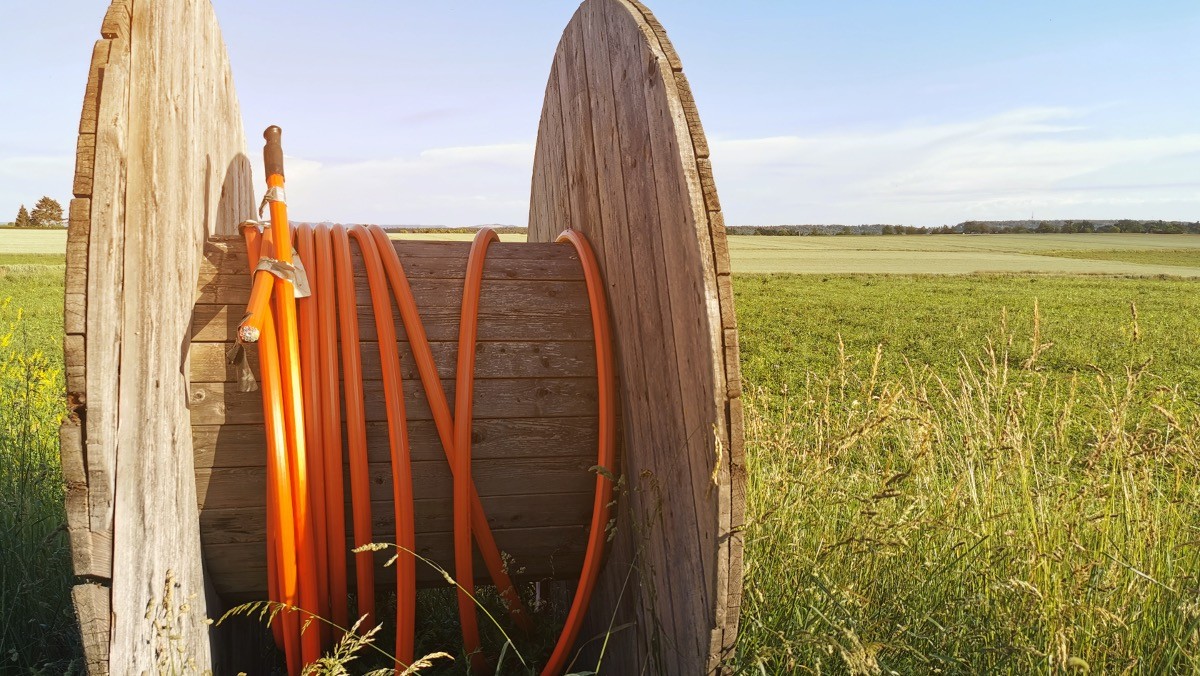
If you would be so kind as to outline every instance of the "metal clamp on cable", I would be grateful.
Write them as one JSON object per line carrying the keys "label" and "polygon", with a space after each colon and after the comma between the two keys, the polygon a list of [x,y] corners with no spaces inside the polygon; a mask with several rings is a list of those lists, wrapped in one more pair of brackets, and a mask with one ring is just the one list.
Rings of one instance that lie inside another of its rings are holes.
{"label": "metal clamp on cable", "polygon": [[268,204],[272,202],[281,202],[286,203],[286,193],[283,187],[269,187],[260,203],[258,212],[261,219]]}
{"label": "metal clamp on cable", "polygon": [[312,295],[306,271],[298,255],[293,253],[294,263],[290,264],[273,258],[261,257],[254,271],[265,271],[283,280],[291,282],[294,288],[295,298],[304,298]]}

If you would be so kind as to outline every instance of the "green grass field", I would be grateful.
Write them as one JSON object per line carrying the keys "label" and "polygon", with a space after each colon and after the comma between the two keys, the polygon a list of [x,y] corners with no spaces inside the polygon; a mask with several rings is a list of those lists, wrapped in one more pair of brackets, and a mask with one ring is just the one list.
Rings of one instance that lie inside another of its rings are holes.
{"label": "green grass field", "polygon": [[[1200,359],[1200,237],[1143,235],[1004,235],[998,236],[732,237],[745,392],[748,479],[744,593],[738,654],[731,664],[737,673],[1198,673],[1200,661]],[[0,621],[0,653],[25,669],[47,664],[59,672],[79,655],[65,595],[69,565],[61,532],[61,486],[55,454],[54,422],[61,413],[61,240],[25,238],[19,248],[0,233],[0,417],[0,532],[17,533],[0,545],[0,595],[9,614]],[[15,514],[33,514],[39,527],[21,531]],[[32,622],[46,628],[38,632],[20,630]],[[814,274],[751,274],[763,270]]]}
{"label": "green grass field", "polygon": [[1195,356],[1200,326],[1200,285],[1188,280],[1038,276],[746,276],[735,278],[747,412],[748,515],[745,534],[747,570],[737,666],[746,673],[1032,673],[1091,670],[1097,673],[1194,673],[1200,662],[1200,423],[1200,369]]}
{"label": "green grass field", "polygon": [[1200,276],[1200,236],[1123,234],[1028,234],[1020,235],[837,236],[829,237],[740,236],[728,238],[734,272],[770,273],[845,274],[849,273],[938,274],[1011,273],[1165,275]]}

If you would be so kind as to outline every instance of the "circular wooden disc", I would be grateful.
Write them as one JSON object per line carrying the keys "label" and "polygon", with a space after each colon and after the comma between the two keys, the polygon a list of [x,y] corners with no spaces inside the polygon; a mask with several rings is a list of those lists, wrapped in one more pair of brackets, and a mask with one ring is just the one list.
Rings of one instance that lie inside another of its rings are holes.
{"label": "circular wooden disc", "polygon": [[530,241],[551,241],[568,226],[585,233],[595,249],[607,283],[621,379],[623,442],[617,533],[589,613],[588,637],[631,622],[631,626],[610,636],[602,666],[612,673],[662,672],[701,673],[717,670],[735,642],[740,602],[744,470],[737,338],[723,222],[709,162],[707,144],[680,61],[660,24],[642,4],[625,0],[586,0],[568,24],[554,58],[540,123],[533,176],[529,233]]}
{"label": "circular wooden disc", "polygon": [[[223,41],[210,3],[175,0],[144,2],[112,0],[93,51],[81,116],[67,244],[64,356],[71,413],[61,431],[61,455],[68,492],[66,502],[75,573],[90,580],[73,590],[87,664],[93,673],[135,673],[156,671],[156,627],[171,613],[172,646],[184,652],[199,672],[211,667],[189,418],[188,369],[192,312],[203,243],[211,234],[232,233],[240,220],[253,214],[253,192],[239,109]],[[146,609],[162,608],[169,593],[175,605],[151,618]]]}

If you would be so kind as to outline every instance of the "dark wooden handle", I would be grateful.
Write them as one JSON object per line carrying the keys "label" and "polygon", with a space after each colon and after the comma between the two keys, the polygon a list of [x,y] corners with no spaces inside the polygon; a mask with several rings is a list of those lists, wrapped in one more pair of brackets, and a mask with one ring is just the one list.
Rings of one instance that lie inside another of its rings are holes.
{"label": "dark wooden handle", "polygon": [[282,129],[278,126],[272,125],[265,130],[263,135],[266,142],[264,149],[264,163],[267,176],[275,175],[284,176],[283,161],[283,152],[281,142]]}

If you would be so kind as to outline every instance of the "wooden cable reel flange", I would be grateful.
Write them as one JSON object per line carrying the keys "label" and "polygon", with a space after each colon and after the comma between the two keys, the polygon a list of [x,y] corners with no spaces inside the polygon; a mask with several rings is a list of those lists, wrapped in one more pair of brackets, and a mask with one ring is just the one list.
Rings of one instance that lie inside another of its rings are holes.
{"label": "wooden cable reel flange", "polygon": [[[518,580],[569,579],[578,572],[594,458],[595,377],[581,273],[570,249],[549,244],[564,227],[579,230],[591,241],[607,283],[620,386],[622,442],[616,530],[580,642],[613,628],[602,663],[605,673],[716,671],[735,641],[741,588],[742,438],[737,342],[724,231],[703,133],[681,65],[661,26],[642,4],[621,0],[586,0],[569,23],[555,54],[542,111],[532,185],[528,244],[493,244],[483,286],[473,474],[500,546],[525,570]],[[219,631],[211,636],[203,620],[239,600],[264,596],[261,404],[238,390],[222,357],[249,291],[244,252],[231,237],[256,204],[237,101],[216,20],[207,2],[116,0],[105,17],[85,95],[68,241],[65,355],[73,413],[61,432],[70,532],[78,584],[74,593],[91,673],[155,671],[157,636],[145,613],[173,597],[174,645],[201,667],[230,668]],[[441,367],[452,369],[458,299],[467,244],[398,243]],[[435,434],[422,426],[419,387],[406,394],[412,425],[418,547],[448,569],[448,472]],[[387,540],[390,509],[379,505],[375,539]],[[380,503],[387,503],[389,470],[373,473]],[[369,340],[370,312],[362,312],[364,339]],[[371,421],[368,434],[382,436],[381,422]],[[364,368],[370,373],[372,350],[363,348]],[[576,669],[599,651],[593,642]]]}

